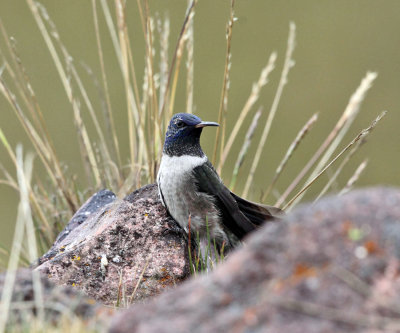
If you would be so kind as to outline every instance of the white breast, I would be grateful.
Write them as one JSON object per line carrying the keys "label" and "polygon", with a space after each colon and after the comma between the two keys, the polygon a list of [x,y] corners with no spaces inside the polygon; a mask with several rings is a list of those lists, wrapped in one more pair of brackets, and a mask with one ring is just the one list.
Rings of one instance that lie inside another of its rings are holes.
{"label": "white breast", "polygon": [[225,240],[226,236],[219,224],[220,214],[214,203],[214,197],[205,193],[198,193],[193,177],[192,172],[194,168],[207,162],[207,157],[184,156],[174,157],[163,155],[157,177],[160,199],[171,215],[180,225],[184,230],[188,231],[187,227],[190,215],[191,223],[191,227],[194,232],[199,231],[201,238],[205,233],[206,229],[206,219],[208,222],[209,232],[212,237]]}
{"label": "white breast", "polygon": [[182,192],[188,189],[188,185],[194,186],[190,180],[192,169],[208,161],[206,156],[201,157],[191,156],[173,156],[163,155],[157,177],[160,198],[164,206],[168,208],[171,214],[174,215],[176,206],[181,204],[175,200],[181,196]]}
{"label": "white breast", "polygon": [[163,155],[161,161],[159,172],[159,176],[161,171],[164,176],[168,174],[183,174],[192,171],[196,167],[206,162],[208,158],[205,156],[201,157],[185,155],[183,156],[173,156]]}

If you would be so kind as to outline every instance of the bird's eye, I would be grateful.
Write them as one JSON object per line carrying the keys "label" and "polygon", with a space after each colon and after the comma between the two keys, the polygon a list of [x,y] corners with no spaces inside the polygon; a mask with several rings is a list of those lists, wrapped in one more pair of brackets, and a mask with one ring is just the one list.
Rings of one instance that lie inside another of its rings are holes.
{"label": "bird's eye", "polygon": [[179,128],[180,128],[184,127],[185,123],[182,121],[180,120],[176,122],[176,126]]}

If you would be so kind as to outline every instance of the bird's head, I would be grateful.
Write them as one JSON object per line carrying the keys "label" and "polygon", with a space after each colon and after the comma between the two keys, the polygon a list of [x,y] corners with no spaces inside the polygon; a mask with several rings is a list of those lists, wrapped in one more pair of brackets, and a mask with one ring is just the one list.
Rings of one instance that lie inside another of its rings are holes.
{"label": "bird's head", "polygon": [[193,155],[194,156],[203,156],[204,154],[201,149],[199,141],[200,141],[200,136],[203,128],[207,126],[219,126],[219,124],[214,122],[209,122],[203,121],[198,117],[192,114],[184,113],[177,113],[171,119],[166,134],[163,152],[171,156]]}

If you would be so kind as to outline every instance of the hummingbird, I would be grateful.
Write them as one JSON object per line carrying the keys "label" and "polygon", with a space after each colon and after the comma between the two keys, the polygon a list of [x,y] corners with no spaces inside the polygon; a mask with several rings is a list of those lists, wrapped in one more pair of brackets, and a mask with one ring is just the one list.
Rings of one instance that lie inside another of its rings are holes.
{"label": "hummingbird", "polygon": [[282,213],[281,209],[248,201],[231,192],[223,183],[220,177],[210,162],[200,146],[200,137],[204,127],[219,126],[216,122],[203,121],[195,115],[186,113],[179,113],[174,115],[170,121],[166,134],[161,161],[157,177],[158,190],[160,199],[173,219],[188,233],[198,234],[201,240],[211,239],[216,245],[219,252],[223,247],[225,254],[239,244],[244,237],[266,221],[274,219]]}

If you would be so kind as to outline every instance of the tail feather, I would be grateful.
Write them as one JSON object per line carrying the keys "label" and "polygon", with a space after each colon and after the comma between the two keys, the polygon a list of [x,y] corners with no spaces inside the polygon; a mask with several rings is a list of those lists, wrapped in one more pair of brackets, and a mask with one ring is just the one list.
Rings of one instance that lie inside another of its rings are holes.
{"label": "tail feather", "polygon": [[256,203],[246,200],[238,196],[231,192],[231,194],[234,198],[238,204],[240,210],[252,223],[256,225],[260,225],[265,222],[269,220],[275,219],[281,217],[284,213],[280,208],[274,207]]}

